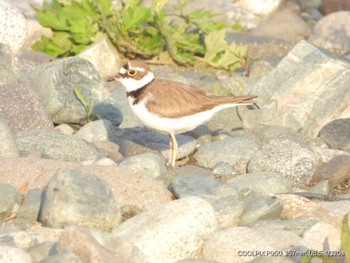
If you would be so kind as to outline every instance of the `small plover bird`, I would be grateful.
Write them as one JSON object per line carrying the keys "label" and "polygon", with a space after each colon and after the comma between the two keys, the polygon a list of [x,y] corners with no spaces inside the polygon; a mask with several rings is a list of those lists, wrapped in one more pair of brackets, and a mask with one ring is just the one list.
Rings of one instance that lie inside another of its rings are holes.
{"label": "small plover bird", "polygon": [[174,135],[191,130],[199,126],[211,118],[214,114],[223,109],[243,105],[251,105],[256,103],[253,99],[257,97],[249,95],[243,96],[218,96],[208,95],[201,90],[192,86],[170,80],[156,79],[154,75],[147,64],[139,60],[131,60],[123,65],[117,75],[107,80],[108,81],[118,80],[125,88],[127,96],[132,110],[144,125],[159,132],[168,134],[170,138],[170,155],[168,165],[173,168],[175,164],[178,144]]}

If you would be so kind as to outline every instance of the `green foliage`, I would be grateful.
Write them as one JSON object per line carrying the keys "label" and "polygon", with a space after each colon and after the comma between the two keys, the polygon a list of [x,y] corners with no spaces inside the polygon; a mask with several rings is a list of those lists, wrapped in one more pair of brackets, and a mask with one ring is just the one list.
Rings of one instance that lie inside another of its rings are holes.
{"label": "green foliage", "polygon": [[[247,60],[247,48],[234,43],[230,44],[225,41],[226,29],[230,27],[225,22],[212,20],[216,16],[210,10],[198,9],[191,12],[185,12],[185,3],[178,4],[170,14],[165,11],[166,0],[153,0],[152,6],[145,6],[141,4],[141,0],[124,0],[120,9],[113,8],[110,0],[53,0],[52,3],[44,3],[42,9],[37,12],[36,17],[43,26],[51,28],[53,32],[52,37],[42,36],[41,40],[35,43],[33,49],[41,50],[51,55],[63,57],[75,55],[92,43],[104,37],[108,37],[121,53],[128,58],[142,58],[164,60],[171,59],[179,65],[204,65],[229,70],[235,70],[242,66],[241,62]],[[238,22],[230,28],[240,29],[240,22]]]}

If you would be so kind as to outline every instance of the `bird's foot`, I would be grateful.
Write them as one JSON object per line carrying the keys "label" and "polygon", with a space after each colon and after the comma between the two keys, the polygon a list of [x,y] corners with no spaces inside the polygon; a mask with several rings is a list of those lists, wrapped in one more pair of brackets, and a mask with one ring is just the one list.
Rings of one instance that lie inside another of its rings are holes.
{"label": "bird's foot", "polygon": [[174,165],[169,162],[166,163],[167,170],[172,170],[176,167]]}

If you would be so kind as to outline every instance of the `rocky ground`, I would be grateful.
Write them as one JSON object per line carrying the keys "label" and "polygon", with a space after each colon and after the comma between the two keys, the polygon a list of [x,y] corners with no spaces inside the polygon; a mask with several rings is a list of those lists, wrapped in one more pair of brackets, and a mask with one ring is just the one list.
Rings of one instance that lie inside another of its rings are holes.
{"label": "rocky ground", "polygon": [[[224,18],[233,21],[239,16],[246,33],[231,33],[227,38],[248,45],[252,59],[249,78],[241,72],[202,71],[192,68],[175,68],[157,65],[152,67],[157,77],[190,83],[216,95],[229,93],[258,95],[258,107],[223,110],[207,123],[188,133],[178,135],[179,152],[175,170],[167,170],[168,136],[145,129],[130,111],[124,90],[117,82],[107,83],[103,79],[117,72],[122,62],[117,52],[109,42],[103,40],[75,57],[56,59],[30,49],[34,40],[47,31],[40,27],[29,4],[41,4],[41,1],[0,1],[0,127],[0,262],[42,263],[71,262],[170,262],[186,263],[195,262],[300,262],[302,254],[309,249],[335,256],[339,262],[345,262],[340,244],[341,224],[344,215],[350,212],[349,178],[350,172],[350,11],[337,11],[347,7],[347,1],[272,1],[265,7],[256,8],[259,1],[218,1],[214,7],[210,1],[190,1],[188,8],[208,6],[222,13]],[[97,114],[101,119],[87,123],[85,108],[72,92],[76,86],[93,105],[92,113]]]}

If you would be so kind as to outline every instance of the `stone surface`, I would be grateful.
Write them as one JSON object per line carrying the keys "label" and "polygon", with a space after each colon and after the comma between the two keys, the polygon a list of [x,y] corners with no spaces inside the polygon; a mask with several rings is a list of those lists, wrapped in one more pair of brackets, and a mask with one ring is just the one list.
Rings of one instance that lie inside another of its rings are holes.
{"label": "stone surface", "polygon": [[349,85],[346,84],[350,81],[350,64],[328,52],[320,49],[306,41],[300,41],[277,66],[272,72],[264,77],[255,84],[249,86],[244,90],[245,94],[253,94],[259,97],[260,110],[251,110],[247,112],[242,116],[244,127],[256,127],[260,125],[277,125],[291,127],[293,130],[298,131],[310,137],[316,137],[321,128],[332,120],[350,117],[350,106],[348,102],[350,99]]}
{"label": "stone surface", "polygon": [[[124,137],[125,139],[121,144],[120,151],[124,157],[127,157],[147,152],[154,151],[160,152],[165,158],[169,159],[169,136],[160,133],[150,132],[133,132],[130,136]],[[196,147],[196,142],[191,136],[181,134],[176,136],[177,142],[178,143],[177,160],[186,157],[194,151]]]}
{"label": "stone surface", "polygon": [[19,151],[15,141],[14,135],[13,135],[12,131],[5,121],[1,118],[0,119],[0,158],[4,158],[19,157]]}
{"label": "stone surface", "polygon": [[[289,10],[284,10],[274,14],[267,19],[263,21],[253,30],[252,29],[252,34],[257,35],[274,37],[288,40],[295,43],[301,40],[305,39],[309,37],[311,33],[311,29],[301,17],[293,12]],[[293,23],[293,27],[288,26]]]}
{"label": "stone surface", "polygon": [[311,184],[315,184],[325,180],[326,181],[327,181],[330,189],[332,189],[349,178],[350,178],[350,156],[344,155],[340,155],[335,157],[328,162],[322,167],[318,170],[315,173],[311,182]]}
{"label": "stone surface", "polygon": [[350,46],[349,42],[350,38],[350,29],[348,23],[350,16],[350,11],[340,11],[328,15],[322,18],[315,26],[312,34],[309,39],[310,42],[316,45],[334,52],[341,54],[345,54],[350,51]]}
{"label": "stone surface", "polygon": [[1,245],[0,246],[0,263],[7,263],[11,262],[12,263],[31,263],[33,262],[29,254],[23,249],[11,246]]}
{"label": "stone surface", "polygon": [[55,174],[50,181],[43,196],[42,205],[40,213],[40,220],[45,226],[61,228],[76,224],[83,225],[88,227],[100,229],[104,231],[109,231],[119,225],[121,218],[120,209],[113,196],[111,189],[108,187],[107,182],[102,179],[90,174],[71,169],[66,169]]}
{"label": "stone surface", "polygon": [[40,98],[33,89],[33,88],[27,85],[21,84],[7,84],[5,85],[0,85],[0,113],[1,117],[5,120],[13,131],[18,131],[25,130],[36,129],[53,130],[53,125],[52,120],[46,111],[42,103]]}
{"label": "stone surface", "polygon": [[103,84],[101,77],[90,62],[78,57],[71,57],[57,60],[38,67],[26,78],[22,79],[23,82],[28,83],[35,89],[41,99],[44,106],[55,124],[68,123],[85,124],[87,120],[87,112],[81,101],[79,101],[74,93],[74,88],[77,88],[83,96],[87,103],[92,105],[91,114],[95,114],[103,118],[110,120],[113,124],[117,125],[121,124],[122,116],[117,104],[109,95]]}
{"label": "stone surface", "polygon": [[171,262],[188,257],[193,257],[200,254],[200,250],[206,239],[216,230],[217,224],[213,209],[209,203],[201,198],[197,197],[188,197],[158,206],[148,211],[141,213],[125,222],[112,232],[112,239],[115,237],[125,239],[138,248],[145,254],[147,260],[155,263],[160,262],[164,263]]}
{"label": "stone surface", "polygon": [[30,189],[32,190],[28,190],[20,207],[16,215],[17,218],[24,218],[29,220],[33,222],[38,221],[39,214],[41,206],[43,193],[43,190],[39,189]]}
{"label": "stone surface", "polygon": [[0,162],[0,183],[9,183],[19,189],[25,184],[28,189],[41,189],[45,187],[56,172],[69,168],[77,169],[82,172],[95,175],[107,181],[112,190],[115,200],[122,206],[130,206],[136,212],[149,209],[164,202],[168,202],[172,200],[172,194],[166,188],[161,181],[156,180],[147,175],[142,174],[137,171],[131,170],[125,167],[106,166],[96,165],[81,165],[77,163],[64,162],[46,159],[32,158],[9,158],[4,162]]}
{"label": "stone surface", "polygon": [[8,45],[11,49],[13,53],[15,53],[22,49],[26,38],[27,29],[26,28],[26,21],[24,16],[13,6],[9,3],[3,0],[0,0],[0,17],[2,18],[0,22],[0,43],[4,43]]}
{"label": "stone surface", "polygon": [[166,161],[164,157],[158,153],[150,152],[146,153],[137,155],[122,159],[118,161],[118,165],[121,167],[126,167],[133,168],[138,170],[142,173],[146,174],[153,178],[156,178],[166,173],[167,173],[166,165]]}
{"label": "stone surface", "polygon": [[260,2],[262,1],[254,0],[238,0],[236,3],[241,6],[251,11],[256,14],[260,15],[261,16],[268,16],[276,11],[284,1],[285,0],[271,0]]}
{"label": "stone surface", "polygon": [[73,136],[69,135],[62,134],[56,131],[32,130],[28,131],[23,131],[15,133],[15,139],[17,144],[20,151],[27,152],[37,152],[45,158],[53,159],[57,160],[76,161],[82,161],[86,160],[97,159],[100,155],[96,149],[83,140]]}
{"label": "stone surface", "polygon": [[350,1],[348,0],[322,0],[321,3],[320,7],[319,7],[322,13],[325,15],[335,12],[346,10],[350,11]]}
{"label": "stone surface", "polygon": [[329,147],[333,149],[337,149],[345,151],[350,152],[350,136],[349,132],[350,128],[350,118],[346,118],[348,119],[339,119],[332,121],[324,126],[320,131],[318,135],[318,136],[326,142]]}
{"label": "stone surface", "polygon": [[285,138],[280,138],[271,140],[262,146],[261,150],[255,153],[250,160],[248,164],[248,172],[273,171],[279,173],[288,178],[292,186],[305,187],[309,184],[315,171],[319,161],[317,155],[309,145],[297,142],[293,140]]}
{"label": "stone surface", "polygon": [[119,71],[121,65],[121,61],[118,53],[115,47],[107,38],[103,38],[103,39],[94,43],[79,53],[78,56],[87,60],[93,64],[95,68],[102,76],[106,77],[116,75]]}
{"label": "stone surface", "polygon": [[115,141],[115,129],[112,123],[108,120],[97,120],[92,122],[88,123],[81,128],[75,135],[76,136],[89,142],[98,141]]}
{"label": "stone surface", "polygon": [[9,184],[0,184],[0,221],[2,221],[9,218],[12,214],[12,213],[16,213],[18,209],[23,197],[21,195],[14,186],[13,186]]}
{"label": "stone surface", "polygon": [[212,171],[215,175],[215,177],[220,179],[221,180],[226,181],[231,179],[241,174],[238,170],[236,170],[233,166],[228,163],[224,162],[218,162],[212,169]]}
{"label": "stone surface", "polygon": [[222,263],[240,262],[238,263],[250,262],[258,255],[242,256],[242,253],[250,251],[281,251],[288,250],[292,247],[303,243],[301,238],[295,234],[291,232],[281,230],[261,229],[254,229],[246,227],[231,227],[218,231],[207,240],[203,248],[203,257],[208,260],[213,260]]}
{"label": "stone surface", "polygon": [[11,52],[10,48],[8,45],[2,44],[0,41],[0,85],[17,83],[18,76],[16,72],[15,71],[13,63],[13,56]]}
{"label": "stone surface", "polygon": [[219,162],[223,161],[228,163],[234,165],[241,159],[249,159],[255,152],[259,150],[259,145],[255,142],[249,139],[241,137],[237,137],[229,139],[205,144],[200,146],[194,157],[198,164],[199,165],[204,167],[211,168],[215,166]]}

